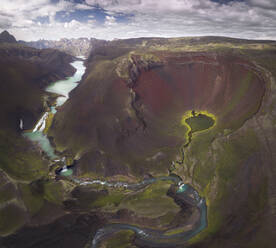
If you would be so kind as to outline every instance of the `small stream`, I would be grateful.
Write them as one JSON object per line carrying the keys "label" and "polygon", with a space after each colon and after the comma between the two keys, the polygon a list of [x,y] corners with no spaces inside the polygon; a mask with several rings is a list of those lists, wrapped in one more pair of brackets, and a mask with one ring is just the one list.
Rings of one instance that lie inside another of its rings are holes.
{"label": "small stream", "polygon": [[[66,79],[55,82],[49,85],[46,89],[47,92],[55,93],[63,96],[57,97],[56,106],[51,106],[51,111],[44,113],[31,132],[24,132],[23,135],[32,141],[37,143],[40,147],[48,156],[52,161],[56,162],[60,161],[64,164],[63,168],[60,172],[60,175],[65,176],[69,176],[71,180],[80,185],[99,184],[115,188],[122,188],[134,191],[140,190],[158,181],[170,181],[177,186],[176,198],[180,201],[189,204],[197,208],[199,212],[199,218],[191,230],[169,235],[164,232],[145,228],[141,229],[139,226],[124,224],[111,224],[99,229],[94,237],[91,248],[95,248],[99,247],[101,242],[113,234],[123,230],[132,230],[135,234],[135,242],[138,244],[157,248],[164,247],[168,247],[185,244],[189,239],[203,230],[207,225],[207,207],[204,198],[200,197],[197,191],[190,186],[182,182],[181,178],[174,176],[167,176],[156,178],[145,179],[143,182],[131,184],[122,182],[109,182],[98,180],[90,180],[78,179],[72,176],[73,171],[65,166],[65,158],[61,158],[55,154],[54,148],[51,145],[47,136],[43,132],[46,126],[46,121],[50,113],[55,114],[57,111],[57,107],[63,105],[68,98],[70,91],[76,87],[85,71],[85,67],[82,61],[76,61],[71,63],[77,70],[73,76]],[[20,119],[20,128],[23,129],[23,121]]]}

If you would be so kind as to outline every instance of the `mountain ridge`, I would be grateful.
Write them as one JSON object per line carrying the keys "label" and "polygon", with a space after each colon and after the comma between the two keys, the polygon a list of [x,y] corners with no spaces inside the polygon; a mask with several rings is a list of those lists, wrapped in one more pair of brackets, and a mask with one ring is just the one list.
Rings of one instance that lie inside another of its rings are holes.
{"label": "mountain ridge", "polygon": [[71,39],[63,38],[59,40],[43,40],[45,39],[34,41],[30,41],[28,42],[20,40],[19,43],[22,44],[39,49],[51,48],[59,50],[67,53],[74,56],[88,56],[93,48],[97,46],[101,46],[108,42],[106,41],[93,38],[73,38]]}
{"label": "mountain ridge", "polygon": [[9,32],[5,30],[5,32],[4,30],[1,34],[0,32],[0,43],[17,43],[17,42],[14,36],[9,33]]}

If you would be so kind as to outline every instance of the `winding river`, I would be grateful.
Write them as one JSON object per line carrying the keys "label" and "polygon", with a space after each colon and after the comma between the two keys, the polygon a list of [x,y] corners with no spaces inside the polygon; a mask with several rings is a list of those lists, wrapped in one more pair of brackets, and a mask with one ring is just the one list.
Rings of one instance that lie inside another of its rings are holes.
{"label": "winding river", "polygon": [[[100,247],[101,242],[115,233],[124,230],[132,230],[135,234],[135,243],[145,246],[152,247],[169,247],[186,244],[188,240],[203,230],[207,225],[207,209],[205,199],[199,196],[198,192],[190,186],[186,184],[177,176],[168,176],[146,179],[139,183],[130,184],[123,182],[109,182],[98,180],[85,180],[76,178],[72,175],[73,171],[67,168],[65,162],[60,174],[64,176],[69,176],[76,184],[80,185],[99,184],[107,186],[107,187],[122,188],[134,191],[140,190],[158,181],[170,181],[178,187],[174,198],[177,198],[178,202],[188,204],[196,208],[199,212],[199,217],[194,225],[192,229],[174,234],[168,234],[167,232],[144,228],[143,229],[135,225],[121,224],[110,224],[98,230],[92,241],[91,248],[96,248]],[[51,111],[45,113],[37,123],[31,132],[25,132],[23,135],[34,142],[36,142],[52,161],[65,161],[65,158],[61,158],[55,154],[54,149],[51,145],[47,137],[43,132],[46,126],[46,121],[50,113],[55,114],[57,111],[57,107],[61,106],[69,97],[70,91],[76,87],[85,71],[84,62],[80,60],[72,63],[72,64],[77,70],[75,74],[67,79],[58,81],[49,85],[46,89],[46,91],[62,95],[57,98],[56,105],[51,107]],[[24,124],[20,122],[20,128]]]}
{"label": "winding river", "polygon": [[139,183],[130,184],[122,182],[109,182],[98,180],[85,181],[81,179],[73,178],[74,182],[80,185],[99,184],[115,188],[122,188],[134,191],[140,190],[158,181],[170,181],[178,187],[174,199],[178,200],[179,204],[184,203],[196,208],[199,213],[199,216],[192,229],[174,234],[167,234],[171,230],[161,231],[145,228],[141,228],[135,225],[121,224],[110,224],[98,230],[92,241],[91,248],[99,248],[102,241],[116,233],[125,230],[129,230],[135,232],[135,243],[139,245],[156,248],[165,247],[169,247],[187,244],[187,241],[203,230],[207,225],[207,208],[205,199],[201,197],[196,190],[189,185],[184,183],[181,178],[175,175],[176,176],[166,176],[155,178],[146,179]]}

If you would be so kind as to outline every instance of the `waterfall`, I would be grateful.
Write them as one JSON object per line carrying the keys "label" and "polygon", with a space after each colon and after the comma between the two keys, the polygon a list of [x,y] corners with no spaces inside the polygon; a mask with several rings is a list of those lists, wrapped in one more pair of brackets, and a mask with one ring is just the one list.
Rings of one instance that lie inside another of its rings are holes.
{"label": "waterfall", "polygon": [[48,112],[46,112],[38,122],[32,132],[41,131],[41,132],[45,129],[46,125],[46,121],[48,116]]}
{"label": "waterfall", "polygon": [[20,125],[19,126],[22,131],[24,127],[23,124],[23,119],[20,119]]}

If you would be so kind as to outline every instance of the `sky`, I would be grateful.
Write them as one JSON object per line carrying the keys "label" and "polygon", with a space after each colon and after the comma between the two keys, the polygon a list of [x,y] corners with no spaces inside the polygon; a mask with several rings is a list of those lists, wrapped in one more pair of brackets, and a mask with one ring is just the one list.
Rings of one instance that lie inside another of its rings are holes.
{"label": "sky", "polygon": [[267,39],[276,40],[276,0],[0,0],[0,31],[6,30],[15,36],[17,40],[24,40],[28,41],[42,39],[57,40],[61,38],[74,38],[85,37],[111,40],[117,38],[152,37],[174,37],[197,36],[222,36],[251,39]]}

